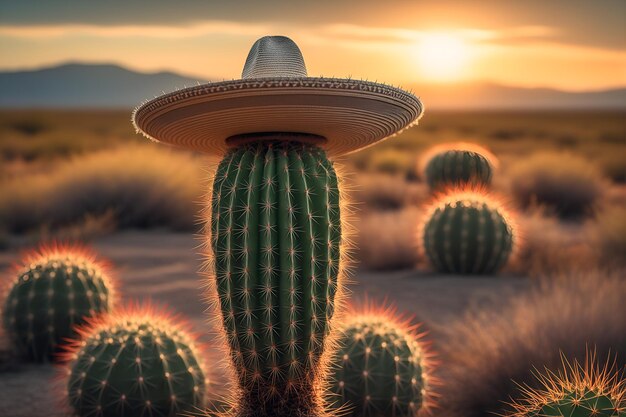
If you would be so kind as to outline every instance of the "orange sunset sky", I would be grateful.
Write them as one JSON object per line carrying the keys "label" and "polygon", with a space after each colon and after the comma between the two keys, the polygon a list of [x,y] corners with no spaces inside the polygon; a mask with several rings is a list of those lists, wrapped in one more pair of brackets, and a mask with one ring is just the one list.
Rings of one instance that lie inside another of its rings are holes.
{"label": "orange sunset sky", "polygon": [[204,79],[238,79],[248,49],[256,38],[268,34],[283,34],[293,38],[303,51],[310,75],[345,76],[382,80],[395,84],[443,83],[481,81],[528,87],[547,87],[573,91],[594,90],[626,85],[626,0],[500,0],[458,1],[438,0],[384,1],[376,0],[258,1],[160,0],[98,1],[78,0],[16,1],[0,0],[0,71],[36,68],[70,61],[119,64],[136,70],[149,71],[169,70]]}

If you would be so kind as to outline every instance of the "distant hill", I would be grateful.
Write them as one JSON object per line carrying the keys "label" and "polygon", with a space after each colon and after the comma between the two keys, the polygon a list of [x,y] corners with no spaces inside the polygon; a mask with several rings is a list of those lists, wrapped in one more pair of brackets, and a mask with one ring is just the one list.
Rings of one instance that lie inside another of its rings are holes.
{"label": "distant hill", "polygon": [[[36,107],[73,108],[77,107],[100,108],[131,108],[148,98],[186,86],[208,82],[169,72],[147,73],[132,71],[116,65],[104,65],[72,63],[38,70],[11,72],[0,72],[0,108],[29,108]],[[424,102],[427,109],[615,109],[626,109],[626,88],[574,93],[542,88],[532,89],[505,86],[487,83],[469,83],[453,85],[434,84],[409,86]]]}
{"label": "distant hill", "polygon": [[127,108],[136,106],[144,100],[168,91],[206,81],[183,76],[169,72],[147,73],[136,72],[114,65],[104,65],[71,63],[59,66],[30,71],[8,72],[0,72],[0,107],[88,107],[92,108],[107,107]]}
{"label": "distant hill", "polygon": [[545,88],[525,88],[513,87],[489,83],[472,83],[470,84],[431,85],[416,85],[410,86],[411,90],[423,100],[427,109],[547,109],[626,109],[626,88],[618,88],[599,91],[569,92]]}

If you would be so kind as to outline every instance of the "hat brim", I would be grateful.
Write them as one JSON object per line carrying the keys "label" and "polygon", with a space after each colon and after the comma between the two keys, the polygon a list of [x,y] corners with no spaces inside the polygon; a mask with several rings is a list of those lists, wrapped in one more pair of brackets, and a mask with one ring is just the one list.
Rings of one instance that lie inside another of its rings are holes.
{"label": "hat brim", "polygon": [[280,132],[301,133],[325,138],[319,144],[329,155],[336,156],[346,154],[371,145],[396,133],[416,122],[423,112],[422,104],[417,97],[398,88],[371,82],[347,79],[305,77],[301,78],[249,79],[219,82],[191,87],[158,97],[139,106],[133,114],[133,122],[137,130],[152,140],[213,154],[223,154],[229,147],[228,138],[257,133]]}

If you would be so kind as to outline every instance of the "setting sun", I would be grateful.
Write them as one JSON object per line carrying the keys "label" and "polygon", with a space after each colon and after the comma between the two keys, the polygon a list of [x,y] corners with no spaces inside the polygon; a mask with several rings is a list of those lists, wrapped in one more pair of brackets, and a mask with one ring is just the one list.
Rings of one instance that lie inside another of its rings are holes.
{"label": "setting sun", "polygon": [[441,32],[426,33],[419,41],[419,50],[418,59],[424,76],[433,80],[448,80],[462,78],[469,58],[469,45],[464,39],[457,35]]}

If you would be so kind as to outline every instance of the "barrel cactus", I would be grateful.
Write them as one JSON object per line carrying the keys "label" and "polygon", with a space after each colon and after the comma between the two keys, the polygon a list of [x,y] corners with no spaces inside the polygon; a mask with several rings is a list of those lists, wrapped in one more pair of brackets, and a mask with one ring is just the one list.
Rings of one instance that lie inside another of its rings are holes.
{"label": "barrel cactus", "polygon": [[169,317],[150,305],[123,309],[111,315],[99,317],[78,328],[80,338],[73,341],[66,349],[65,358],[67,362],[67,401],[76,416],[126,417],[149,416],[177,416],[181,413],[196,411],[205,404],[206,383],[203,360],[194,335],[188,331],[189,326],[178,317]]}
{"label": "barrel cactus", "polygon": [[239,415],[267,415],[277,416],[316,415],[320,408],[318,383],[321,373],[321,358],[335,308],[340,275],[341,245],[340,193],[334,167],[321,149],[307,144],[260,142],[237,147],[225,156],[217,169],[213,186],[211,206],[211,245],[215,258],[216,287],[223,325],[241,390]]}
{"label": "barrel cactus", "polygon": [[428,359],[432,356],[409,323],[394,315],[393,309],[386,312],[377,311],[367,312],[352,312],[348,315],[349,319],[341,325],[341,335],[338,340],[337,348],[332,355],[332,375],[329,382],[328,402],[351,416],[358,417],[415,416],[419,410],[428,410],[432,404],[432,393],[427,393],[427,386],[432,387],[433,380],[428,374],[430,368]]}
{"label": "barrel cactus", "polygon": [[514,248],[514,226],[512,218],[503,206],[487,195],[472,191],[453,191],[436,201],[429,209],[420,231],[423,250],[430,261],[438,271],[448,273],[471,274],[485,274],[494,273],[506,263]]}
{"label": "barrel cactus", "polygon": [[3,324],[6,332],[19,354],[28,360],[43,361],[53,359],[58,347],[65,339],[74,335],[73,326],[83,323],[87,318],[111,311],[114,301],[114,286],[105,262],[98,261],[93,253],[83,248],[58,245],[41,246],[41,247],[26,255],[16,267],[9,281],[3,307]]}
{"label": "barrel cactus", "polygon": [[488,150],[473,144],[459,143],[436,147],[427,153],[423,163],[424,176],[431,189],[438,190],[458,186],[490,186],[496,163],[495,157]]}
{"label": "barrel cactus", "polygon": [[524,399],[510,404],[515,411],[507,417],[623,417],[626,413],[626,381],[622,370],[618,370],[614,363],[600,366],[593,354],[588,356],[583,366],[576,361],[572,365],[564,359],[564,367],[560,372],[554,373],[546,370],[546,375],[537,375],[537,379],[542,387],[538,390],[527,387],[523,390],[525,395]]}

